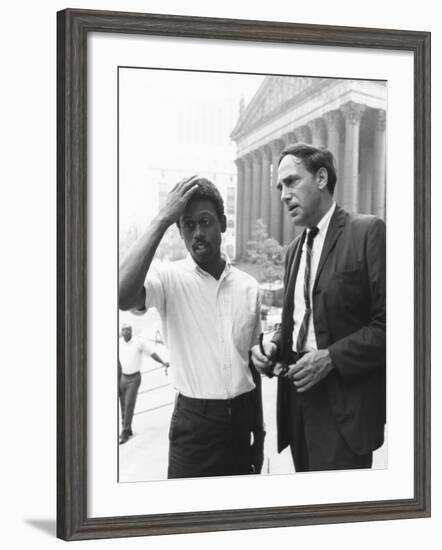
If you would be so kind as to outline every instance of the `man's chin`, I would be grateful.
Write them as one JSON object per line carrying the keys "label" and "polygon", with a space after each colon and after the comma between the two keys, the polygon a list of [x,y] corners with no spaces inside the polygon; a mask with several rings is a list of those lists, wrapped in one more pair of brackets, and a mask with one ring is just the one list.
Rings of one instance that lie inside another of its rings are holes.
{"label": "man's chin", "polygon": [[290,213],[291,221],[295,226],[300,226],[304,225],[302,213],[294,214]]}
{"label": "man's chin", "polygon": [[289,215],[292,222],[296,225],[300,224],[300,220],[302,217],[302,213],[303,215],[302,209],[298,207],[294,207],[290,210],[289,208],[287,211]]}
{"label": "man's chin", "polygon": [[191,250],[191,255],[194,261],[199,265],[206,265],[211,262],[211,258],[212,256],[208,250],[198,252],[198,251]]}

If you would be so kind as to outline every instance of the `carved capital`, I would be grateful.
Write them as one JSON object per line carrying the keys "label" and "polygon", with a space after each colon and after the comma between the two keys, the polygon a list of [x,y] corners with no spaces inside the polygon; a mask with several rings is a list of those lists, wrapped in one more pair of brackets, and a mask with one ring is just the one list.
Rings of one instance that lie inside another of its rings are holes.
{"label": "carved capital", "polygon": [[308,125],[313,135],[314,134],[320,134],[323,128],[323,122],[321,118],[317,118],[310,121],[309,120]]}
{"label": "carved capital", "polygon": [[324,118],[327,124],[328,128],[334,131],[338,131],[339,130],[339,126],[341,119],[341,115],[339,111],[340,110],[334,110],[328,112],[324,114]]}
{"label": "carved capital", "polygon": [[308,123],[308,127],[310,128],[312,136],[312,143],[317,146],[322,146],[325,142],[325,127],[324,129],[325,124],[322,118],[316,118]]}
{"label": "carved capital", "polygon": [[260,150],[263,161],[267,161],[270,162],[272,154],[271,148],[269,145],[265,145],[260,148]]}
{"label": "carved capital", "polygon": [[252,165],[252,159],[250,154],[247,154],[242,157],[241,158],[243,162],[244,171],[245,170],[250,170]]}
{"label": "carved capital", "polygon": [[354,125],[358,124],[366,108],[365,104],[361,104],[351,101],[349,101],[341,107],[341,110],[344,115],[345,119],[349,124]]}
{"label": "carved capital", "polygon": [[306,144],[311,143],[311,130],[309,126],[307,124],[296,129],[296,134],[301,142],[308,143]]}
{"label": "carved capital", "polygon": [[250,154],[252,169],[254,178],[259,177],[259,174],[261,170],[262,162],[262,157],[261,153],[259,149],[255,149],[257,150],[253,150]]}
{"label": "carved capital", "polygon": [[283,139],[285,146],[287,146],[296,143],[296,141],[297,141],[295,132],[291,131],[283,135],[282,139]]}
{"label": "carved capital", "polygon": [[272,141],[269,145],[273,158],[275,156],[279,156],[280,152],[281,153],[285,146],[285,144],[281,139],[277,139],[277,140]]}
{"label": "carved capital", "polygon": [[235,161],[234,161],[236,165],[238,170],[242,170],[244,167],[245,160],[244,157],[240,157],[236,158]]}

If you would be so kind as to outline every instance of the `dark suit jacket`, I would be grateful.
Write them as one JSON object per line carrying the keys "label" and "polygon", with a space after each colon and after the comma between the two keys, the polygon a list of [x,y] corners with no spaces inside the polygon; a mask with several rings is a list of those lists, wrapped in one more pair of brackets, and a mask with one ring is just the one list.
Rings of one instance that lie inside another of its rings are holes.
{"label": "dark suit jacket", "polygon": [[[334,368],[319,384],[324,384],[330,405],[343,437],[356,454],[367,454],[383,444],[386,402],[385,383],[386,345],[386,268],[385,223],[375,216],[350,214],[337,206],[332,216],[324,244],[313,288],[313,320],[318,349],[329,349]],[[289,245],[286,257],[283,310],[281,327],[272,340],[278,344],[278,360],[289,364],[292,347],[294,289],[305,232]],[[278,428],[278,451],[284,449],[289,444],[289,429],[287,419],[289,409],[287,401],[291,382],[279,377],[277,410]]]}

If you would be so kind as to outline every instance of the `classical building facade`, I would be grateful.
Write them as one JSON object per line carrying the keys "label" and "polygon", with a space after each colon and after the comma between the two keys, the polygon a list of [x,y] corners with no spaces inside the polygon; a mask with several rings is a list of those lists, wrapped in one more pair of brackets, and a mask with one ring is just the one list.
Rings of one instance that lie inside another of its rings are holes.
{"label": "classical building facade", "polygon": [[231,136],[237,147],[237,159],[236,258],[242,257],[258,219],[262,220],[268,228],[269,235],[283,244],[288,244],[299,231],[293,224],[280,200],[279,192],[276,188],[277,170],[280,153],[287,144],[301,141],[315,145],[328,147],[336,158],[338,181],[335,192],[336,201],[347,210],[365,213],[373,213],[385,219],[386,143],[386,125],[387,87],[384,81],[370,81],[299,77],[266,77],[250,103],[242,110]]}

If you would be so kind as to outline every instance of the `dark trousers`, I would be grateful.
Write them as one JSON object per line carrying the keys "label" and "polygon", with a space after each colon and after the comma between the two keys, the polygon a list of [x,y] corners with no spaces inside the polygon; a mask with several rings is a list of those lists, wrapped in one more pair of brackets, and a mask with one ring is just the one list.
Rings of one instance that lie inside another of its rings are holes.
{"label": "dark trousers", "polygon": [[188,398],[180,394],[177,397],[171,423],[169,435],[169,455],[168,478],[176,478],[231,475],[247,474],[251,472],[251,436],[256,414],[252,395],[252,391],[229,400],[212,400]]}
{"label": "dark trousers", "polygon": [[361,455],[356,454],[348,445],[342,436],[330,405],[325,385],[320,383],[304,393],[297,393],[294,385],[292,385],[290,397],[290,446],[296,472],[328,470],[359,469],[372,467],[372,453]]}
{"label": "dark trousers", "polygon": [[122,418],[122,434],[127,435],[132,435],[132,422],[137,395],[138,390],[141,383],[141,376],[140,372],[136,372],[136,373],[129,375],[122,373],[120,378],[119,389],[119,394]]}

